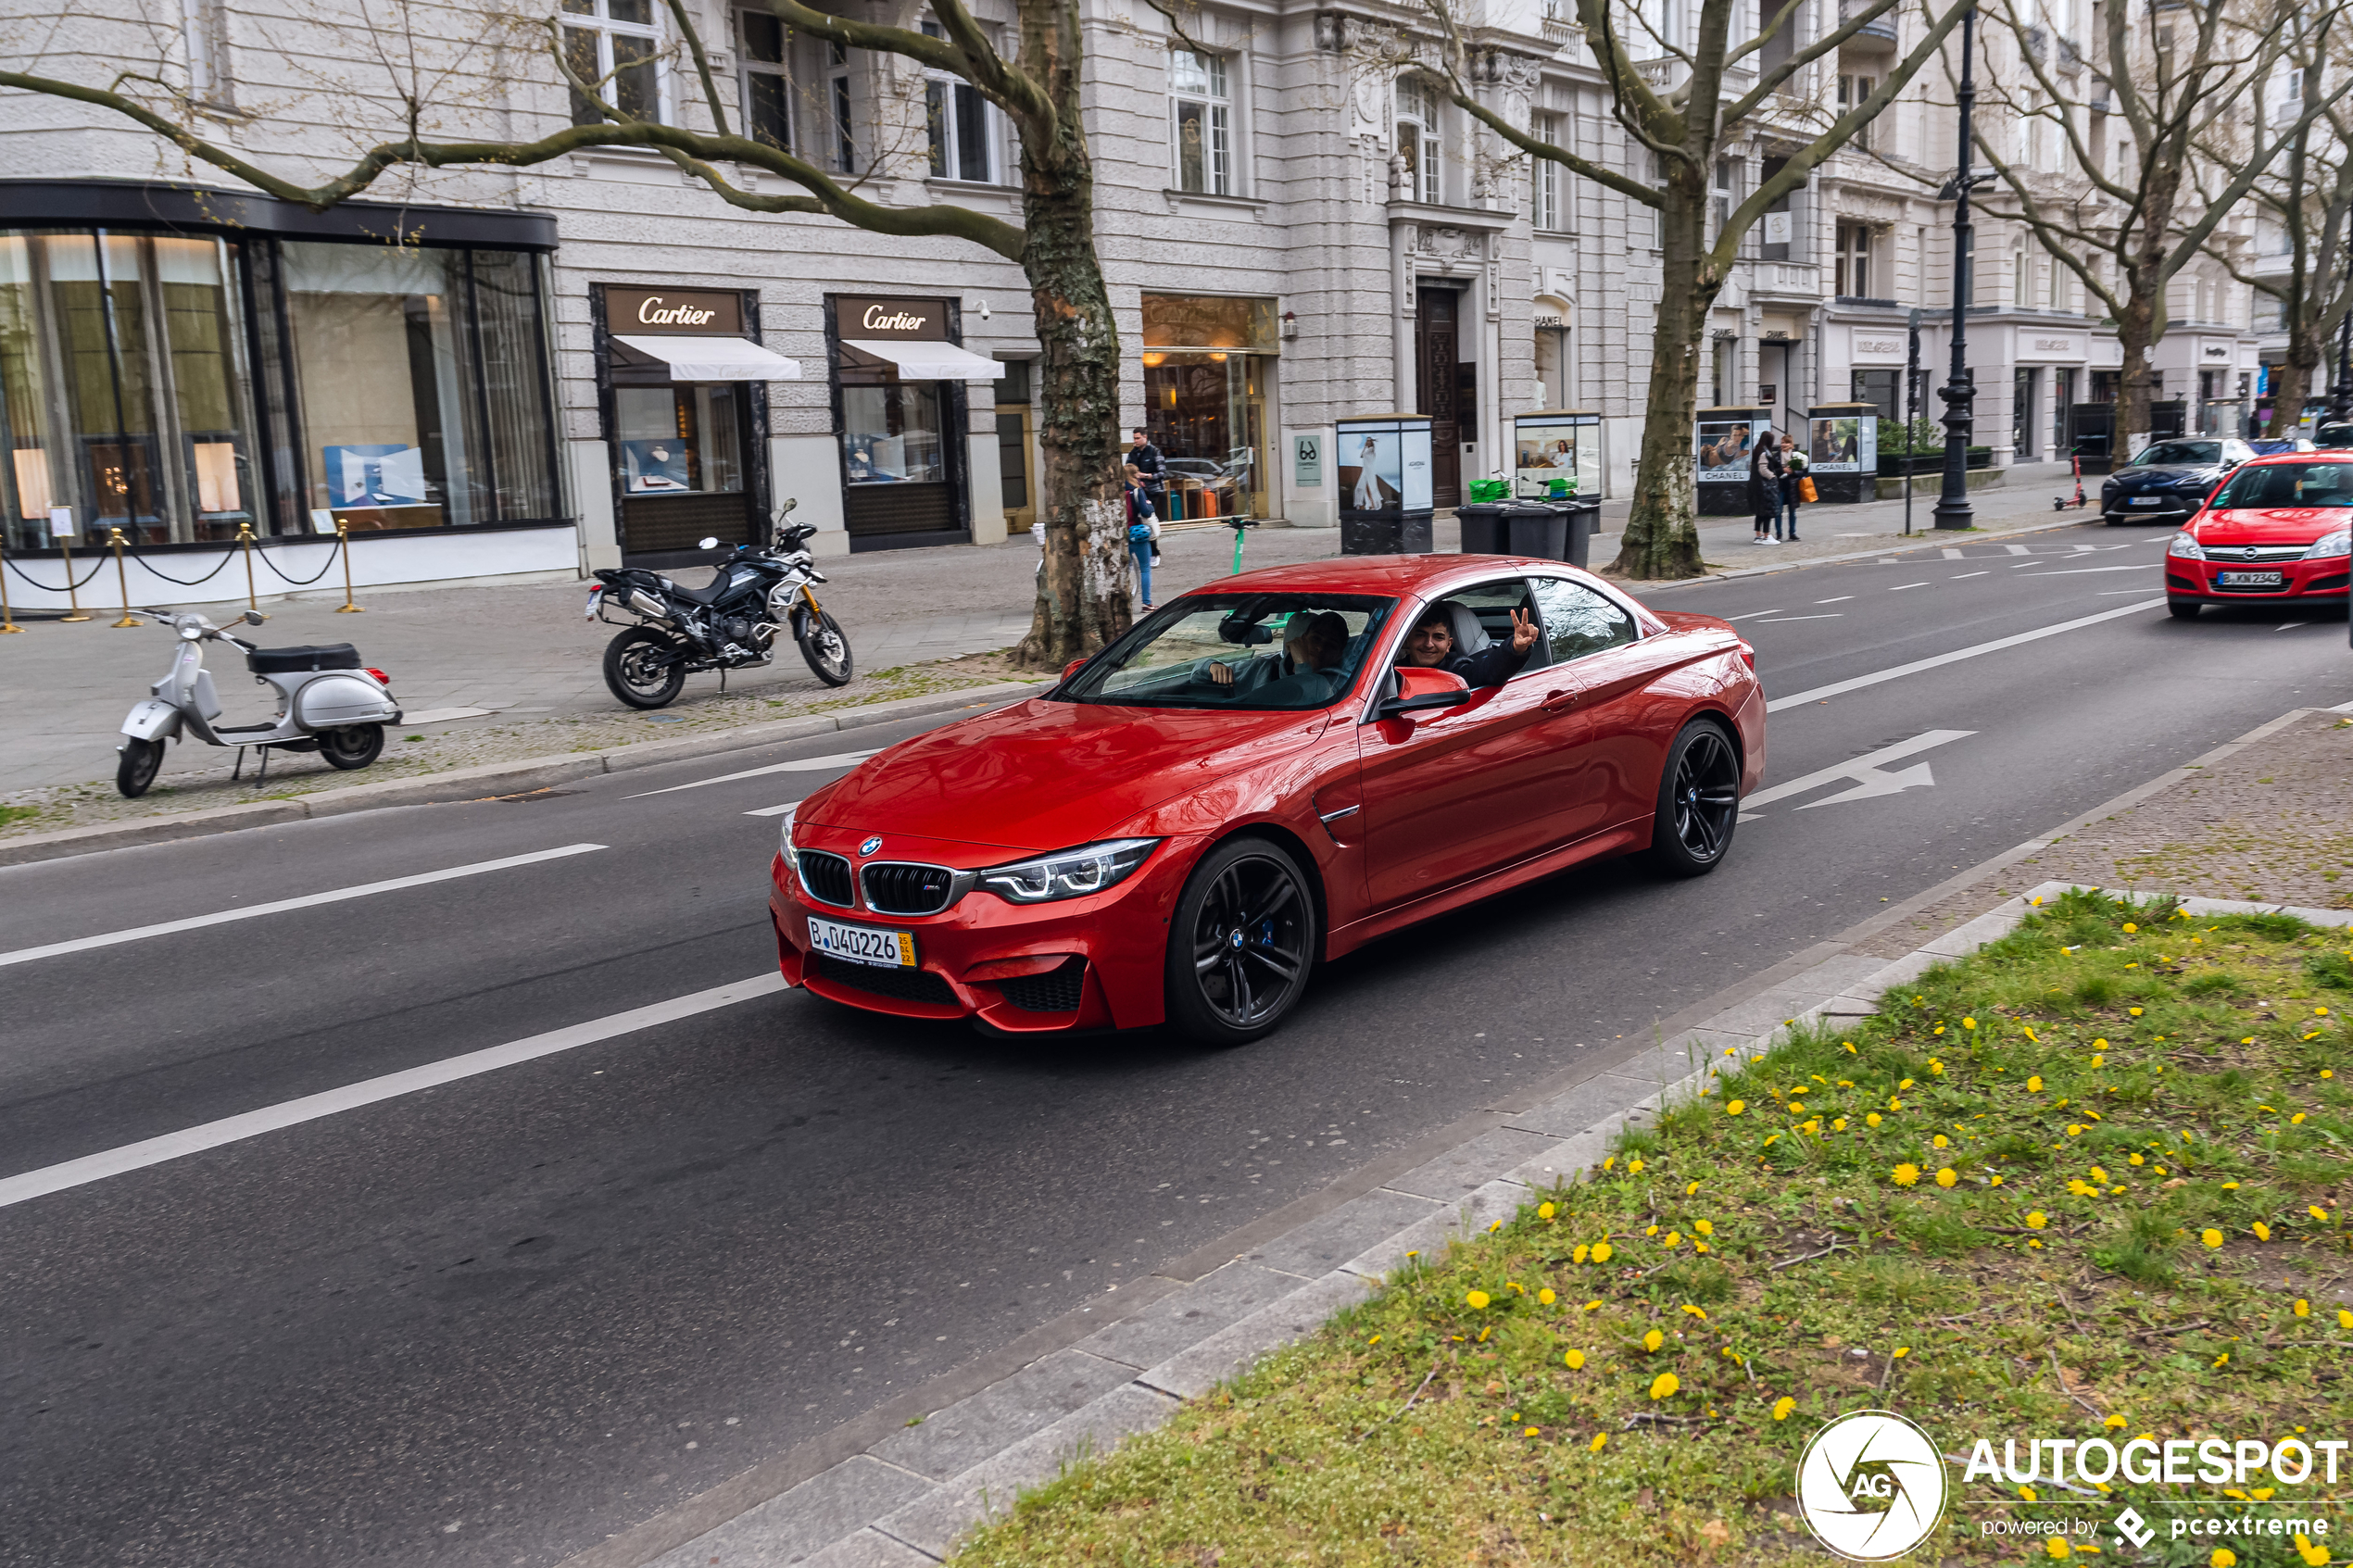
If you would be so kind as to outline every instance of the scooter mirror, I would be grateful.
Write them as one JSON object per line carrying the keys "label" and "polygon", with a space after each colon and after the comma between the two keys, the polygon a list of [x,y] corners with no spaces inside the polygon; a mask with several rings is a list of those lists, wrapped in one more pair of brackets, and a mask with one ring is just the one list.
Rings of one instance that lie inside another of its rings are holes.
{"label": "scooter mirror", "polygon": [[257,626],[262,625],[266,618],[258,612],[250,609],[242,615],[241,619],[245,624]]}
{"label": "scooter mirror", "polygon": [[798,508],[798,497],[788,497],[782,504],[779,509],[780,514],[787,514]]}
{"label": "scooter mirror", "polygon": [[698,542],[698,548],[707,550],[718,547],[720,541],[714,536],[706,536]]}

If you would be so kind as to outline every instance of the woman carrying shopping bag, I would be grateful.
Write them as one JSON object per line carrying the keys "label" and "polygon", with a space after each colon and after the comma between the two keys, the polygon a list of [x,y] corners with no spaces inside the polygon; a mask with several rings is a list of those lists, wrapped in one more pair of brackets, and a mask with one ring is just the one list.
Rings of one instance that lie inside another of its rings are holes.
{"label": "woman carrying shopping bag", "polygon": [[1780,483],[1781,504],[1775,520],[1775,535],[1780,536],[1782,517],[1786,518],[1787,542],[1798,542],[1797,521],[1800,502],[1811,502],[1817,498],[1814,485],[1806,471],[1810,462],[1804,449],[1795,443],[1793,436],[1784,434],[1780,444],[1785,471]]}
{"label": "woman carrying shopping bag", "polygon": [[1779,446],[1768,433],[1755,443],[1749,453],[1748,495],[1754,522],[1754,545],[1774,544],[1773,529],[1781,503],[1781,489],[1784,472]]}
{"label": "woman carrying shopping bag", "polygon": [[1160,536],[1161,525],[1147,494],[1138,484],[1126,487],[1128,538],[1131,558],[1135,565],[1141,609],[1148,612],[1155,608],[1152,601],[1151,572],[1155,543]]}

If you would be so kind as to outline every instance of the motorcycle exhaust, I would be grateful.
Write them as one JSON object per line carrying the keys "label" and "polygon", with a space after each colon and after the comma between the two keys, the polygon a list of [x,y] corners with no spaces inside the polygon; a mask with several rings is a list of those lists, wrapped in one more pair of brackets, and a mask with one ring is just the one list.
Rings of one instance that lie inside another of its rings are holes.
{"label": "motorcycle exhaust", "polygon": [[649,619],[669,622],[673,620],[672,613],[661,601],[643,590],[633,588],[628,593],[625,602],[631,609]]}

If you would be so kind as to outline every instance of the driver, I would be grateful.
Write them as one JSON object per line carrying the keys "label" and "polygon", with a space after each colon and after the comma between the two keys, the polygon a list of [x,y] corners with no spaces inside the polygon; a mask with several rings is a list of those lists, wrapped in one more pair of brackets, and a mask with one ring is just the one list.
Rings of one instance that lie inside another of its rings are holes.
{"label": "driver", "polygon": [[[1252,677],[1271,690],[1279,686],[1281,696],[1305,703],[1327,697],[1338,689],[1348,636],[1345,621],[1335,612],[1297,611],[1285,623],[1281,660],[1263,656],[1248,661],[1240,684],[1252,684]],[[1227,688],[1238,684],[1236,670],[1222,661],[1212,661],[1203,673],[1211,684]]]}
{"label": "driver", "polygon": [[1451,620],[1445,608],[1435,604],[1424,612],[1406,640],[1399,661],[1401,666],[1442,669],[1461,676],[1472,690],[1502,685],[1521,669],[1541,633],[1530,611],[1514,609],[1510,643],[1495,643],[1473,655],[1456,652]]}

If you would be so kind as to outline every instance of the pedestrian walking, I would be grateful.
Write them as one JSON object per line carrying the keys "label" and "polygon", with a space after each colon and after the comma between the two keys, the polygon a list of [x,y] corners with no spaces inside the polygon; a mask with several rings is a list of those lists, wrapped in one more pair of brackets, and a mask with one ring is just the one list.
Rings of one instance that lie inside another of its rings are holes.
{"label": "pedestrian walking", "polygon": [[1755,529],[1752,544],[1766,545],[1775,544],[1774,530],[1776,517],[1781,506],[1781,483],[1786,471],[1778,444],[1768,434],[1755,443],[1749,456],[1748,495]]}
{"label": "pedestrian walking", "polygon": [[1129,550],[1137,573],[1140,608],[1146,612],[1155,608],[1152,599],[1151,572],[1161,526],[1147,492],[1132,483],[1126,490]]}
{"label": "pedestrian walking", "polygon": [[[1131,448],[1124,459],[1130,485],[1139,485],[1145,493],[1155,520],[1166,514],[1166,459],[1158,447],[1150,441],[1145,427],[1135,427],[1131,433]],[[1157,547],[1151,552],[1157,559]]]}
{"label": "pedestrian walking", "polygon": [[1786,542],[1798,542],[1797,521],[1809,462],[1806,453],[1790,434],[1783,434],[1780,444],[1784,470],[1780,483],[1780,504],[1774,518],[1776,537],[1781,536],[1782,520],[1786,519]]}

